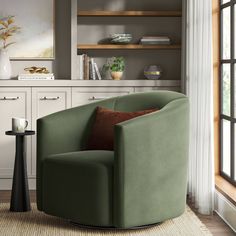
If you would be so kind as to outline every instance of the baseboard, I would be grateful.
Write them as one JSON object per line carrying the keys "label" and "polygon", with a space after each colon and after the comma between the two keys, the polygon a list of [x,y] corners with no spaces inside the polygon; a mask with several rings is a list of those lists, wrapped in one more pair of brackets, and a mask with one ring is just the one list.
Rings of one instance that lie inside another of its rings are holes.
{"label": "baseboard", "polygon": [[214,207],[216,212],[226,223],[235,233],[236,231],[236,206],[231,203],[228,199],[219,192],[216,189],[215,191],[215,207]]}
{"label": "baseboard", "polygon": [[[11,190],[12,186],[12,179],[0,179],[0,190]],[[34,178],[29,178],[28,181],[29,185],[29,189],[31,190],[35,190],[36,188],[36,179]]]}

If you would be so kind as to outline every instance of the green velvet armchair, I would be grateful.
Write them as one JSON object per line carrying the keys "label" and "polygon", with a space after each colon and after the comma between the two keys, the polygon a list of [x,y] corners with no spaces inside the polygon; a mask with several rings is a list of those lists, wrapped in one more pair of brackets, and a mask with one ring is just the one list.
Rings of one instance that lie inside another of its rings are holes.
{"label": "green velvet armchair", "polygon": [[[185,211],[186,197],[188,154],[189,112],[189,105],[187,97],[180,93],[165,91],[155,91],[157,92],[138,93],[104,100],[52,114],[37,120],[37,206],[39,210],[51,215],[57,216],[84,225],[103,227],[129,228],[153,224],[181,215]],[[86,144],[95,116],[96,106],[100,106],[120,111],[136,111],[154,108],[159,108],[159,111],[135,118],[115,125],[114,132],[114,151],[96,150],[86,150]]]}

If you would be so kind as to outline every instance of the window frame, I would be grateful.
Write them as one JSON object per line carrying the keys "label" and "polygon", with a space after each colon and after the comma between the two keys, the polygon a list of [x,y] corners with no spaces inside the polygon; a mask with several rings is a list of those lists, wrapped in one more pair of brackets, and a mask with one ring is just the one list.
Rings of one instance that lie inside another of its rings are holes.
{"label": "window frame", "polygon": [[[223,5],[223,0],[220,0],[220,175],[236,187],[236,173],[235,164],[236,160],[235,155],[235,136],[236,128],[235,130],[236,122],[236,111],[235,107],[236,103],[235,100],[236,96],[234,89],[236,84],[235,80],[236,80],[235,76],[236,72],[235,73],[236,67],[236,58],[235,39],[236,41],[235,32],[235,28],[236,24],[235,20],[236,10],[236,0],[231,0]],[[230,160],[231,164],[230,169],[230,176],[227,175],[223,170],[223,120],[229,121],[231,126],[230,129],[231,142],[230,153]],[[231,24],[230,29],[231,33],[230,40],[231,40],[230,45],[230,59],[223,59],[223,9],[228,7],[230,8],[231,17],[230,22]],[[223,114],[223,65],[227,64],[231,65],[230,66],[230,116]]]}

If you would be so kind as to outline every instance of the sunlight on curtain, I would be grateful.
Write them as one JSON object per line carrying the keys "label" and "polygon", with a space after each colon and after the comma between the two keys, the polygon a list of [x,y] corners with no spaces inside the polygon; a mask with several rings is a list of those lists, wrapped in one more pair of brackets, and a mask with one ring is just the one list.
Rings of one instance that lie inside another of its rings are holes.
{"label": "sunlight on curtain", "polygon": [[200,213],[205,214],[211,214],[213,210],[214,178],[213,142],[213,87],[212,54],[212,4],[211,0],[187,0],[186,3],[186,92],[190,100],[190,130],[189,172],[189,177],[188,188],[189,194],[194,201],[195,205]]}

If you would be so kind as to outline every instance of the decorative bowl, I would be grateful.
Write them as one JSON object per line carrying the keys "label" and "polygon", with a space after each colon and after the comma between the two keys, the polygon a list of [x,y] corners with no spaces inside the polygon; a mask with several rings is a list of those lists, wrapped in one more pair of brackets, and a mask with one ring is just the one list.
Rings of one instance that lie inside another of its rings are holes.
{"label": "decorative bowl", "polygon": [[112,34],[111,37],[111,43],[118,44],[128,44],[130,43],[132,39],[132,35],[130,34]]}

